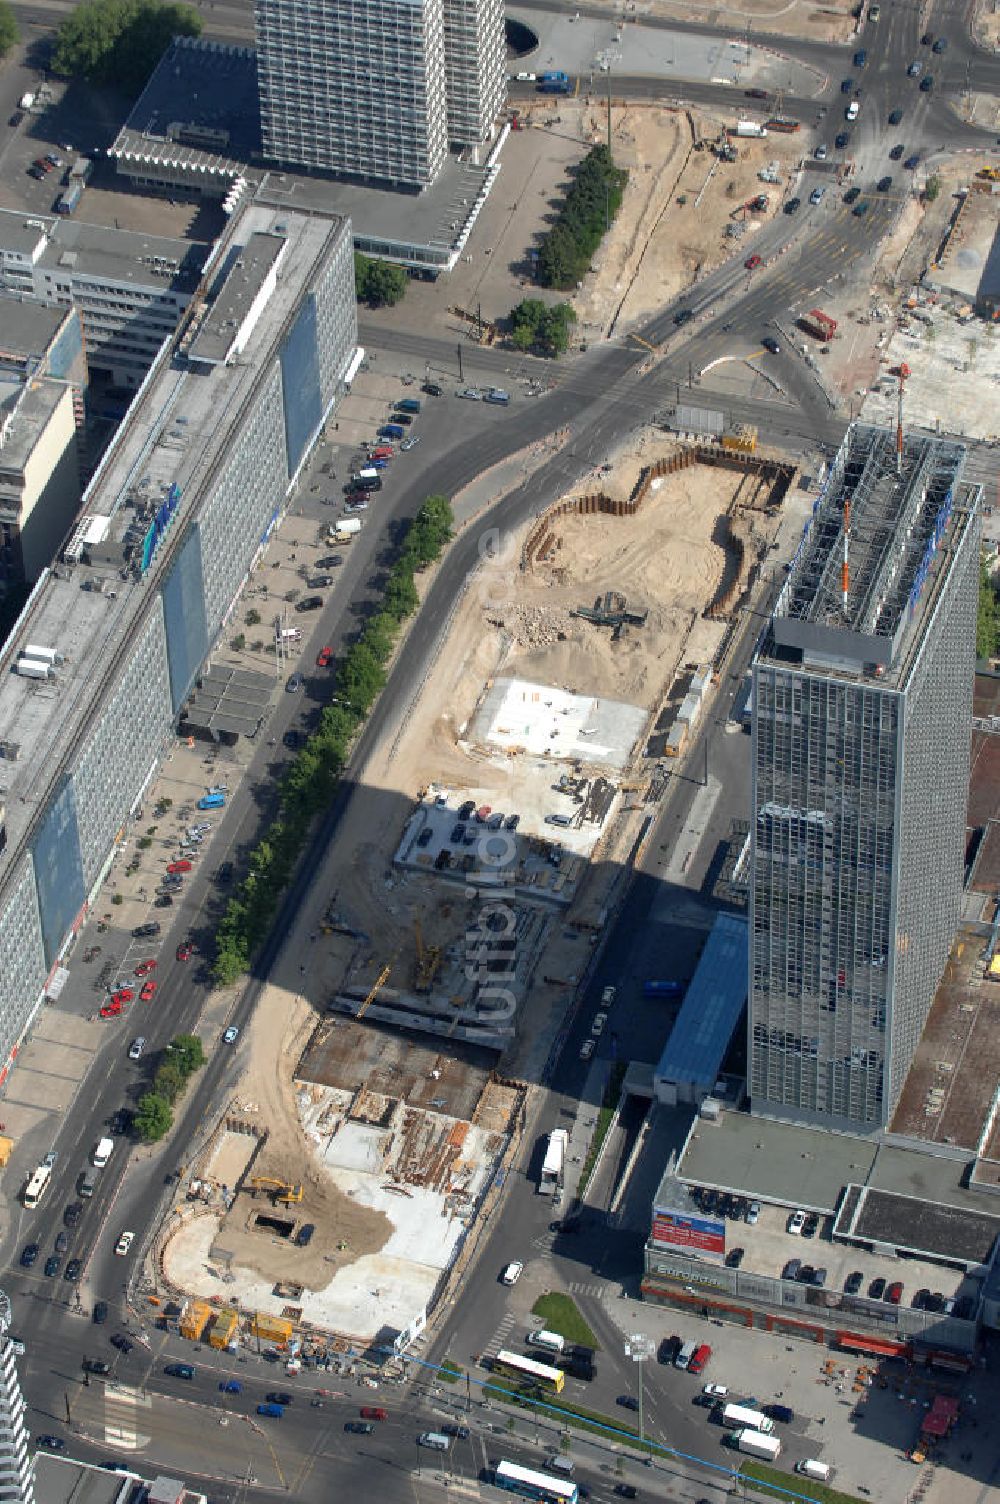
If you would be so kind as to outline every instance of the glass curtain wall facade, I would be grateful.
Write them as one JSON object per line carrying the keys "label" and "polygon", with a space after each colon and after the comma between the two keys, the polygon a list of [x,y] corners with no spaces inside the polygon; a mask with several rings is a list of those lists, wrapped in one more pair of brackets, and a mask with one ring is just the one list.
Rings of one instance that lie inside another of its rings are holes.
{"label": "glass curtain wall facade", "polygon": [[[947,464],[920,451],[914,458],[912,481],[887,479],[880,461],[860,456],[856,472],[872,479],[871,510],[863,512],[864,486],[854,492],[854,514],[839,495],[821,499],[754,665],[752,741],[752,854],[749,1052],[753,1112],[857,1132],[878,1132],[892,1116],[949,952],[958,918],[963,876],[975,649],[979,516],[975,488],[948,485]],[[835,474],[832,490],[852,482],[850,467]],[[856,568],[840,563],[854,543]],[[812,596],[809,570],[820,583]]]}

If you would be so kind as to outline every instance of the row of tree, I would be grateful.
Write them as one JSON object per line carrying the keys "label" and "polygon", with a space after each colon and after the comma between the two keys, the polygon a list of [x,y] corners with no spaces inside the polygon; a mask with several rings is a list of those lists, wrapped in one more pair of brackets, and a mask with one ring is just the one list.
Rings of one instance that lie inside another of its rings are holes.
{"label": "row of tree", "polygon": [[53,71],[65,77],[83,77],[93,83],[117,87],[134,95],[140,92],[174,36],[199,37],[203,23],[196,9],[185,3],[163,3],[159,0],[82,0],[59,25],[52,62]]}
{"label": "row of tree", "polygon": [[405,269],[392,263],[355,252],[354,261],[356,292],[357,301],[364,303],[373,308],[393,306],[402,300],[407,290],[408,280]]}
{"label": "row of tree", "polygon": [[314,816],[329,805],[349,756],[351,745],[386,680],[386,667],[403,624],[419,605],[415,576],[438,557],[451,535],[453,519],[450,504],[443,496],[430,496],[410,524],[398,556],[388,576],[379,611],[368,619],[358,640],[343,657],[336,676],[335,702],[324,708],[318,729],[310,735],[281,780],[279,813],[251,855],[249,874],[233,895],[217,929],[213,974],[218,985],[231,984],[248,969],[253,954],[274,920],[281,894],[305,845]]}
{"label": "row of tree", "polygon": [[184,1092],[190,1079],[205,1063],[206,1058],[201,1041],[196,1035],[182,1034],[175,1037],[165,1051],[164,1057],[155,1074],[151,1090],[143,1095],[139,1102],[135,1122],[135,1129],[144,1142],[151,1143],[160,1140],[173,1125],[173,1107]]}
{"label": "row of tree", "polygon": [[0,58],[4,57],[16,44],[19,39],[19,29],[12,9],[7,0],[0,0]]}
{"label": "row of tree", "polygon": [[517,350],[551,356],[564,354],[568,347],[570,330],[578,317],[569,302],[550,305],[539,299],[525,299],[511,311],[510,318],[512,342]]}
{"label": "row of tree", "polygon": [[996,657],[1000,652],[1000,595],[997,585],[985,564],[981,565],[977,620],[977,638],[976,649],[978,658],[985,659]]}
{"label": "row of tree", "polygon": [[538,279],[542,286],[563,290],[572,289],[589,269],[593,255],[618,212],[628,177],[628,172],[616,166],[609,148],[605,144],[593,147],[580,164],[554,224],[541,242],[537,266]]}

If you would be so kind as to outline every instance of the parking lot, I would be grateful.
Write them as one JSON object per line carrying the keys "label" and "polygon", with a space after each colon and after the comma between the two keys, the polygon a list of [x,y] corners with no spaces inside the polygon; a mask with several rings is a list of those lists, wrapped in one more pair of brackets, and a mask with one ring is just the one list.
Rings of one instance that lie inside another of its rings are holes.
{"label": "parking lot", "polygon": [[[726,1265],[773,1276],[779,1275],[833,1291],[842,1291],[905,1306],[920,1305],[923,1309],[948,1311],[948,1301],[959,1303],[954,1313],[971,1315],[978,1297],[979,1281],[967,1279],[954,1269],[912,1257],[900,1258],[831,1239],[833,1218],[752,1201],[748,1198],[701,1190],[694,1193],[699,1209],[706,1214],[726,1217]],[[897,1300],[888,1294],[897,1285],[901,1286]],[[752,1207],[757,1208],[755,1220],[747,1222]]]}

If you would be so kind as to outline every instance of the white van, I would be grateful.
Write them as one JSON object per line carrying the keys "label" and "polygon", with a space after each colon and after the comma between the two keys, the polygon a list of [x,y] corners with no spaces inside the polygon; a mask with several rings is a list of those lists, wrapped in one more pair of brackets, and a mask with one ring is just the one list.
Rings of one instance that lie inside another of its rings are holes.
{"label": "white van", "polygon": [[833,1474],[833,1468],[828,1464],[820,1460],[812,1459],[805,1459],[795,1464],[795,1471],[815,1481],[828,1482]]}
{"label": "white van", "polygon": [[449,1437],[443,1433],[430,1431],[419,1434],[418,1441],[419,1445],[438,1451],[447,1452],[450,1448],[451,1443]]}
{"label": "white van", "polygon": [[547,1330],[540,1330],[529,1333],[526,1340],[528,1345],[551,1354],[560,1354],[564,1351],[565,1341],[561,1335]]}
{"label": "white van", "polygon": [[100,1169],[106,1166],[114,1149],[114,1140],[106,1137],[99,1140],[92,1154],[92,1162],[95,1167]]}
{"label": "white van", "polygon": [[692,1359],[699,1346],[698,1341],[689,1341],[682,1346],[676,1355],[674,1362],[675,1367],[682,1370],[687,1370]]}

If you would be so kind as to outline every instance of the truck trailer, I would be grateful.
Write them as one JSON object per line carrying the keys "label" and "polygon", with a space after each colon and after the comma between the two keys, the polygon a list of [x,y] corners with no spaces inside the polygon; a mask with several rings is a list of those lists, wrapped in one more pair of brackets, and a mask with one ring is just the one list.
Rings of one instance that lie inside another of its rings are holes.
{"label": "truck trailer", "polygon": [[753,1408],[735,1403],[727,1403],[724,1407],[722,1416],[723,1424],[730,1426],[758,1431],[765,1435],[772,1435],[775,1423],[760,1411]]}
{"label": "truck trailer", "polygon": [[82,196],[84,186],[82,182],[76,181],[66,188],[61,194],[56,204],[56,212],[63,215],[71,215],[79,203]]}
{"label": "truck trailer", "polygon": [[767,127],[754,121],[740,120],[730,134],[734,134],[739,137],[762,138],[768,135]]}
{"label": "truck trailer", "polygon": [[838,326],[837,321],[819,309],[814,309],[798,318],[799,327],[816,338],[824,342],[828,341],[834,337]]}
{"label": "truck trailer", "polygon": [[731,1445],[741,1452],[770,1461],[776,1460],[781,1453],[782,1447],[780,1439],[774,1436],[764,1434],[752,1428],[742,1428],[731,1433],[729,1439]]}

